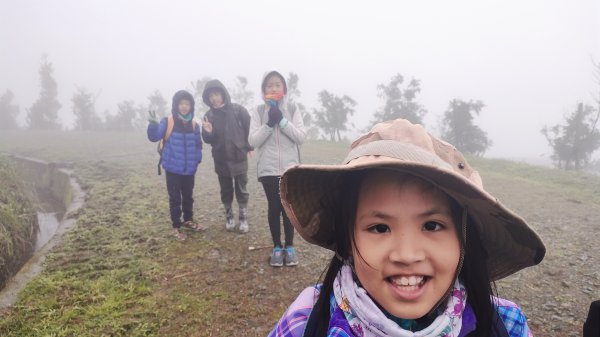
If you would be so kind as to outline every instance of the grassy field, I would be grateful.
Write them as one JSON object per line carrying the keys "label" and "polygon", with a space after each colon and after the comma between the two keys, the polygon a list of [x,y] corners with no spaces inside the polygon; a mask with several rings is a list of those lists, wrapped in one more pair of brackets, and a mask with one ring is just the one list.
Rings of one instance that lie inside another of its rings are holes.
{"label": "grassy field", "polygon": [[[208,145],[204,150],[205,158],[196,177],[195,200],[196,219],[210,228],[205,233],[191,233],[188,242],[177,242],[171,236],[164,176],[156,175],[157,156],[154,145],[147,141],[144,134],[24,132],[0,133],[0,152],[15,153],[61,163],[72,168],[87,195],[85,205],[75,215],[77,224],[47,258],[44,271],[27,286],[13,307],[0,311],[0,336],[228,336],[240,333],[249,336],[265,336],[287,306],[303,288],[317,282],[330,256],[328,251],[310,246],[297,237],[296,242],[301,260],[297,268],[270,269],[266,260],[271,247],[266,221],[266,203],[262,189],[255,177],[255,162],[250,164],[250,233],[243,235],[225,232],[217,182]],[[597,225],[600,215],[600,179],[593,176],[553,170],[505,161],[474,158],[472,162],[481,172],[488,189],[526,218],[548,244],[547,258],[542,264],[499,282],[499,291],[524,307],[536,336],[578,336],[587,305],[595,298],[600,298],[600,273],[596,272],[599,259],[589,231],[598,234]],[[337,163],[343,159],[348,145],[315,142],[306,144],[302,151],[303,161],[313,163]],[[573,282],[567,286],[561,285],[563,281]]]}
{"label": "grassy field", "polygon": [[2,288],[11,277],[33,252],[32,238],[35,238],[38,229],[31,191],[26,187],[18,176],[16,169],[12,163],[4,158],[0,157],[0,288]]}

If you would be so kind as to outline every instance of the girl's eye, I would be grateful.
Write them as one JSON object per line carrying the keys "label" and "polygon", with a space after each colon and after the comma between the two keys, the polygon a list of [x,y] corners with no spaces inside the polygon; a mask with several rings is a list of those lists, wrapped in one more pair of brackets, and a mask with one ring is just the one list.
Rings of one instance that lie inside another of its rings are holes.
{"label": "girl's eye", "polygon": [[368,231],[379,234],[385,233],[390,231],[389,227],[387,225],[383,224],[377,224],[368,228]]}
{"label": "girl's eye", "polygon": [[426,222],[423,226],[423,230],[426,231],[438,231],[442,229],[443,229],[443,225],[440,224],[440,223],[432,221],[428,221],[430,222]]}

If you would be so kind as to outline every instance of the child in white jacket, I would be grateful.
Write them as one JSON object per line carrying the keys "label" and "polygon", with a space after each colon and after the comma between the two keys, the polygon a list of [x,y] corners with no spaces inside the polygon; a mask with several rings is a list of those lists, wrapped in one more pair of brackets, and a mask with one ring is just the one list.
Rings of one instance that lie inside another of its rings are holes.
{"label": "child in white jacket", "polygon": [[[274,246],[270,259],[270,265],[276,267],[285,266],[294,266],[298,264],[297,254],[293,246],[293,240],[294,230],[282,206],[279,195],[279,178],[287,168],[300,163],[299,147],[303,142],[306,136],[302,117],[295,105],[286,99],[287,87],[284,77],[278,71],[272,71],[267,73],[263,80],[261,88],[265,103],[258,106],[252,111],[249,138],[249,144],[257,150],[257,168],[258,180],[262,183],[268,202],[268,221]],[[285,246],[281,242],[281,218],[283,218],[283,223],[285,238]]]}

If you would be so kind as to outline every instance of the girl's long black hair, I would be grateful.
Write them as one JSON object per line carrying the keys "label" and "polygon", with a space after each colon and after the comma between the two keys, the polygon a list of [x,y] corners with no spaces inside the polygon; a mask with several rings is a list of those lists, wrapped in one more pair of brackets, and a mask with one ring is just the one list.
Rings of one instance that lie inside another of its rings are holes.
{"label": "girl's long black hair", "polygon": [[[350,257],[354,243],[354,231],[356,212],[360,188],[368,170],[346,172],[338,181],[336,193],[337,197],[337,206],[331,209],[331,205],[325,205],[324,209],[330,209],[333,213],[336,250],[335,254],[332,258],[326,271],[318,298],[313,308],[320,315],[315,330],[315,337],[326,337],[330,318],[330,298],[333,291],[333,283],[344,263]],[[476,226],[471,220],[467,218],[465,253],[463,265],[459,275],[467,291],[467,301],[471,306],[477,318],[476,330],[468,336],[489,337],[494,324],[493,320],[497,319],[492,303],[491,296],[495,294],[495,288],[489,274],[486,263],[486,253],[479,237],[479,232]],[[463,210],[453,199],[449,198],[452,205],[452,215],[460,235],[461,218]]]}

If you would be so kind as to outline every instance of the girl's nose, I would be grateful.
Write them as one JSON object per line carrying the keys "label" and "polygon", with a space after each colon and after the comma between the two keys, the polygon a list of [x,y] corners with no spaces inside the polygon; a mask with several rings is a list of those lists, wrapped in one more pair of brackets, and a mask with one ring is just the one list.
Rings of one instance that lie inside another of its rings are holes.
{"label": "girl's nose", "polygon": [[403,232],[402,234],[397,235],[397,239],[392,243],[389,252],[389,260],[394,263],[404,264],[407,265],[419,262],[425,260],[425,250],[420,240],[416,237]]}

